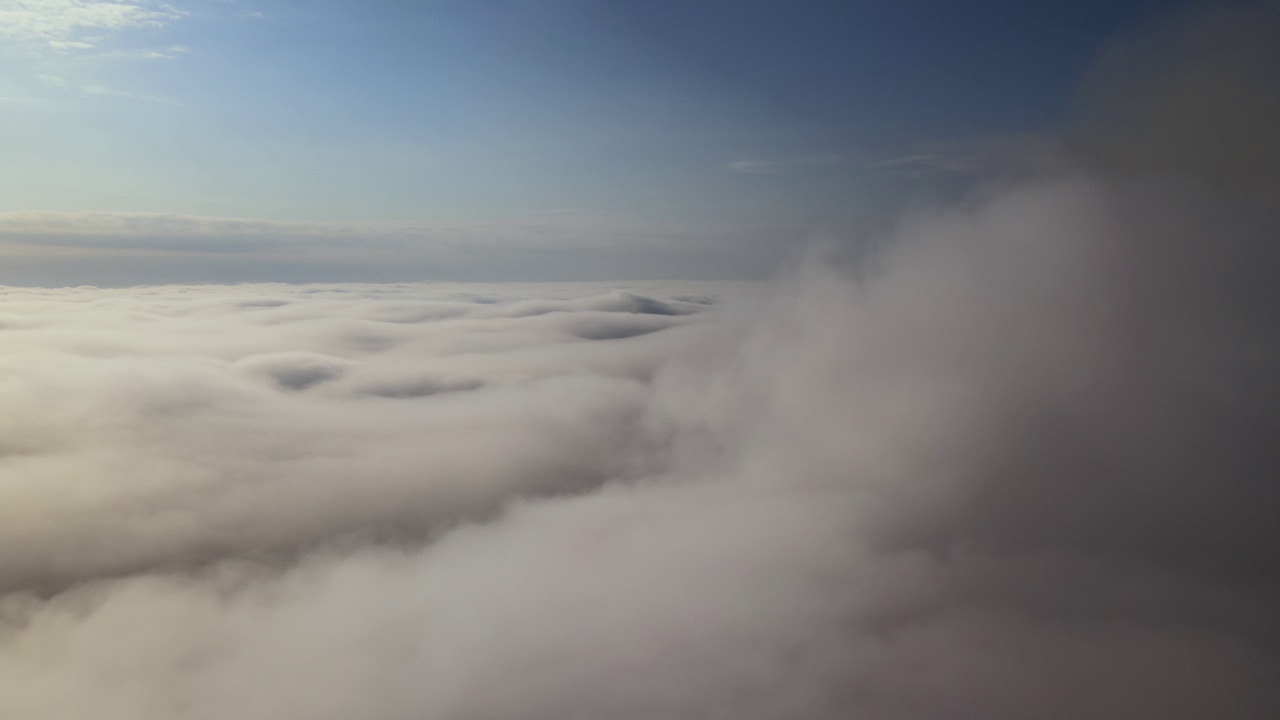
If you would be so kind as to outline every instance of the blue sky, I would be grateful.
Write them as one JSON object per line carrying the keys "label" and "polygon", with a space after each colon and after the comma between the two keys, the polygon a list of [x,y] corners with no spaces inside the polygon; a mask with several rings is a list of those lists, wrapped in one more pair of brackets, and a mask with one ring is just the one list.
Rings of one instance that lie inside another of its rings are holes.
{"label": "blue sky", "polygon": [[[19,247],[0,282],[17,283],[16,269],[51,247],[126,267],[133,256],[144,282],[164,241],[213,263],[278,236],[296,239],[275,262],[348,264],[363,239],[383,249],[412,245],[412,272],[447,274],[472,243],[494,256],[588,246],[597,259],[580,269],[583,276],[688,270],[686,250],[713,266],[719,245],[747,246],[742,263],[727,262],[711,275],[757,274],[789,244],[882,206],[904,192],[901,159],[936,158],[937,148],[1054,131],[1068,118],[1075,84],[1103,43],[1181,5],[1173,2],[978,2],[695,0],[310,0],[173,0],[0,0],[0,236]],[[342,261],[324,254],[330,245],[346,247]]]}

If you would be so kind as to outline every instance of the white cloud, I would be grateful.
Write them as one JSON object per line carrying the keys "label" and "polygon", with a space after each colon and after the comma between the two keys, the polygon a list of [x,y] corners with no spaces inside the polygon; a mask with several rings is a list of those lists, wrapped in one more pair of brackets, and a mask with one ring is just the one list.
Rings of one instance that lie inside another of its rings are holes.
{"label": "white cloud", "polygon": [[[140,0],[0,0],[0,44],[17,52],[7,53],[9,61],[25,65],[27,72],[50,92],[79,89],[81,95],[113,97],[168,104],[178,104],[176,100],[162,93],[140,89],[120,89],[113,69],[124,61],[174,60],[193,52],[187,46],[173,44],[157,48],[156,41],[172,23],[187,14],[165,3]],[[145,88],[145,79],[134,75],[128,84]]]}
{"label": "white cloud", "polygon": [[115,50],[103,55],[108,58],[117,58],[147,60],[174,60],[193,53],[192,49],[186,46],[178,45],[173,45],[165,48],[142,48],[127,50]]}
{"label": "white cloud", "polygon": [[86,41],[50,40],[47,45],[52,49],[58,51],[81,50],[86,50],[94,48],[94,44]]}
{"label": "white cloud", "polygon": [[14,42],[42,45],[59,50],[92,48],[95,44],[88,36],[119,32],[132,29],[161,29],[184,14],[167,4],[139,2],[124,0],[0,0],[0,36]]}
{"label": "white cloud", "polygon": [[[671,718],[803,719],[1262,718],[1280,707],[1280,659],[1273,649],[1276,449],[1272,408],[1275,288],[1265,268],[1274,226],[1198,224],[1212,194],[1187,203],[1185,183],[1144,183],[1139,191],[1074,178],[987,194],[983,200],[906,219],[871,271],[813,254],[768,290],[698,283],[554,285],[389,284],[0,288],[0,717],[29,719],[240,720]],[[1223,207],[1249,211],[1234,194]]]}

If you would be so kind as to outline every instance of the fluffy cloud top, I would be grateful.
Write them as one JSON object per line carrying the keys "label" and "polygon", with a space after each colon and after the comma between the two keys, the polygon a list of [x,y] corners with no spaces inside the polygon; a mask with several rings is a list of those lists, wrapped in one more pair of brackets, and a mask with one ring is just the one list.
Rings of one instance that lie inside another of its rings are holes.
{"label": "fluffy cloud top", "polygon": [[750,286],[269,285],[4,290],[0,321],[0,714],[7,718],[205,719],[694,718],[1264,718],[1280,712],[1275,526],[1274,355],[1278,343],[1264,312],[1276,294],[1249,269],[1266,246],[1256,226],[1236,227],[1204,244],[1207,195],[1177,187],[1073,179],[1041,183],[905,223],[875,264],[846,267],[840,249],[803,261],[766,293]]}

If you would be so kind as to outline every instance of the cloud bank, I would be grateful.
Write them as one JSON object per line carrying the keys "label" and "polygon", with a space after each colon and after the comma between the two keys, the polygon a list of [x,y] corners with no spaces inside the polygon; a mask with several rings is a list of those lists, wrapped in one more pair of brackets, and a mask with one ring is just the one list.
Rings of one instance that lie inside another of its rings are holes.
{"label": "cloud bank", "polygon": [[545,210],[501,221],[448,223],[298,222],[156,213],[92,212],[0,212],[0,284],[58,286],[68,285],[123,286],[161,282],[301,282],[449,280],[501,280],[506,281],[670,278],[726,280],[763,278],[787,256],[787,240],[807,233],[801,229],[724,223],[694,226],[589,211]]}
{"label": "cloud bank", "polygon": [[847,264],[839,246],[801,260],[772,287],[672,284],[611,290],[598,286],[273,285],[5,290],[1,316],[4,421],[0,459],[0,716],[19,718],[722,718],[1268,718],[1280,711],[1275,530],[1275,333],[1268,322],[1276,291],[1252,269],[1269,247],[1263,225],[1240,226],[1202,242],[1219,201],[1257,220],[1272,211],[1236,195],[1144,179],[1103,181],[1084,172],[1031,183],[905,221],[874,263]]}

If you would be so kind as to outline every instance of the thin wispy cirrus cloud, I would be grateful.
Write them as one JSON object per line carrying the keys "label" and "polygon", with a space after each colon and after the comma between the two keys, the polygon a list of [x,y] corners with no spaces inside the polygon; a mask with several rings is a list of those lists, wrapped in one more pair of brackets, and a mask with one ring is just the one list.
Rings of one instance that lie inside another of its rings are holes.
{"label": "thin wispy cirrus cloud", "polygon": [[80,88],[82,94],[88,96],[119,98],[172,105],[181,105],[180,101],[175,98],[164,95],[131,92],[104,85],[86,85]]}
{"label": "thin wispy cirrus cloud", "polygon": [[726,168],[732,172],[753,175],[769,175],[783,172],[807,169],[839,166],[844,162],[842,156],[832,154],[813,157],[807,157],[776,159],[751,159],[732,162]]}
{"label": "thin wispy cirrus cloud", "polygon": [[732,163],[728,166],[730,170],[740,173],[751,174],[772,174],[777,172],[779,164],[775,161],[761,160],[745,160]]}
{"label": "thin wispy cirrus cloud", "polygon": [[172,24],[186,17],[188,13],[168,3],[123,0],[0,0],[0,39],[16,53],[13,63],[36,82],[35,93],[77,92],[82,97],[110,97],[174,104],[178,101],[164,95],[117,86],[114,81],[115,61],[175,60],[192,53],[194,49],[182,44],[165,41],[165,34]]}
{"label": "thin wispy cirrus cloud", "polygon": [[147,60],[175,60],[194,52],[192,48],[184,45],[176,44],[157,49],[149,48],[127,50],[116,50],[108,53],[106,57]]}
{"label": "thin wispy cirrus cloud", "polygon": [[183,17],[185,13],[168,4],[106,0],[2,0],[0,4],[0,36],[11,42],[54,51],[85,50],[94,49],[115,34],[130,30],[161,30],[171,23]]}
{"label": "thin wispy cirrus cloud", "polygon": [[948,143],[932,143],[919,148],[913,153],[862,164],[858,169],[912,179],[925,179],[946,176],[977,176],[1029,168],[1042,168],[1062,160],[1064,150],[1061,138],[1041,133],[1020,133]]}

